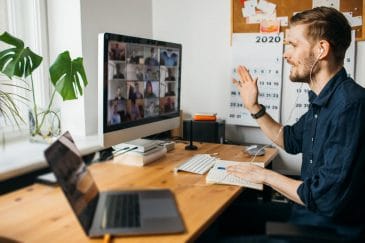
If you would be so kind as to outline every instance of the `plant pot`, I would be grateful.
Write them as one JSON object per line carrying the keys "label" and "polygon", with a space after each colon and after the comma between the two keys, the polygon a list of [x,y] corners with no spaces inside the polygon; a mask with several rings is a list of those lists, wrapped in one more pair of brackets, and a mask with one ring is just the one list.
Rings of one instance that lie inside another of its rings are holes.
{"label": "plant pot", "polygon": [[47,109],[37,108],[37,120],[32,109],[29,112],[29,122],[30,142],[38,142],[45,143],[49,144],[55,141],[61,132],[60,115],[60,111],[46,110]]}

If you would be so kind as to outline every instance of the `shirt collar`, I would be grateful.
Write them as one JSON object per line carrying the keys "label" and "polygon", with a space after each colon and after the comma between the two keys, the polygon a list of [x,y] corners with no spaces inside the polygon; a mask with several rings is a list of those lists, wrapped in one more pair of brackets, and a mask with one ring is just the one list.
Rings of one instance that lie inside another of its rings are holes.
{"label": "shirt collar", "polygon": [[321,106],[325,106],[333,93],[337,87],[341,82],[347,78],[347,73],[346,71],[343,67],[334,77],[330,79],[326,85],[324,87],[318,96],[312,91],[309,91],[308,96],[309,94],[309,102],[316,105]]}

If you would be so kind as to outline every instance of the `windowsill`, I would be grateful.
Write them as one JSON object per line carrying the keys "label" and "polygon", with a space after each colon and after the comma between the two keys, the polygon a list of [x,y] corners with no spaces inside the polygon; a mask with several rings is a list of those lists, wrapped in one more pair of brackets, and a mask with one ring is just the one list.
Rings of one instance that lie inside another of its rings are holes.
{"label": "windowsill", "polygon": [[[28,140],[22,140],[6,144],[5,149],[0,148],[1,157],[0,155],[0,182],[13,177],[21,175],[36,170],[48,167],[43,154],[44,150],[49,146],[48,144],[36,143],[32,143]],[[95,135],[93,136],[88,136],[80,138],[74,138],[77,146],[81,152],[82,156],[102,149],[100,136]]]}

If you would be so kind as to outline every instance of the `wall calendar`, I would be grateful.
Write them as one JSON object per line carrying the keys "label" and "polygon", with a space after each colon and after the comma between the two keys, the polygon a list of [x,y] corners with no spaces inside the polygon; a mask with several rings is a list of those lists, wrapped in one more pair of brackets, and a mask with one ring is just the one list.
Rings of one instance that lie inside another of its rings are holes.
{"label": "wall calendar", "polygon": [[[283,53],[283,33],[275,34],[271,35],[267,34],[253,33],[236,33],[232,35],[232,58],[233,70],[239,65],[245,65],[253,78],[258,77],[258,83],[259,93],[258,102],[266,106],[267,113],[271,115],[273,119],[279,122],[280,121],[281,99],[282,94],[281,89],[282,85]],[[257,127],[258,125],[247,110],[243,106],[240,95],[236,87],[232,84],[231,86],[230,95],[229,114],[227,119],[227,123],[237,125],[252,126]]]}

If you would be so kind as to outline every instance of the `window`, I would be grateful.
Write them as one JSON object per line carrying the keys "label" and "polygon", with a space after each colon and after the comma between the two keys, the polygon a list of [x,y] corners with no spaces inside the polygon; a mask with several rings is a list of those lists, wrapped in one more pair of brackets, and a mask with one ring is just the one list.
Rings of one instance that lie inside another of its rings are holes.
{"label": "window", "polygon": [[[47,29],[46,0],[0,0],[0,29],[8,31],[11,34],[21,39],[25,42],[25,46],[29,46],[33,51],[43,57],[42,65],[33,74],[33,79],[37,81],[34,88],[36,93],[37,104],[44,106],[48,103],[50,96],[50,88],[48,80],[48,54]],[[16,134],[17,136],[26,134],[28,131],[27,125],[23,123],[20,129],[14,124],[5,121],[4,117],[0,117],[0,128],[3,134],[0,134],[0,136],[4,136],[8,141],[14,138],[13,134]],[[0,85],[1,90],[11,92],[31,99],[30,93],[20,89],[9,86]],[[27,118],[27,114],[29,109],[20,99],[16,101],[23,118]],[[8,78],[0,76],[1,81]]]}

